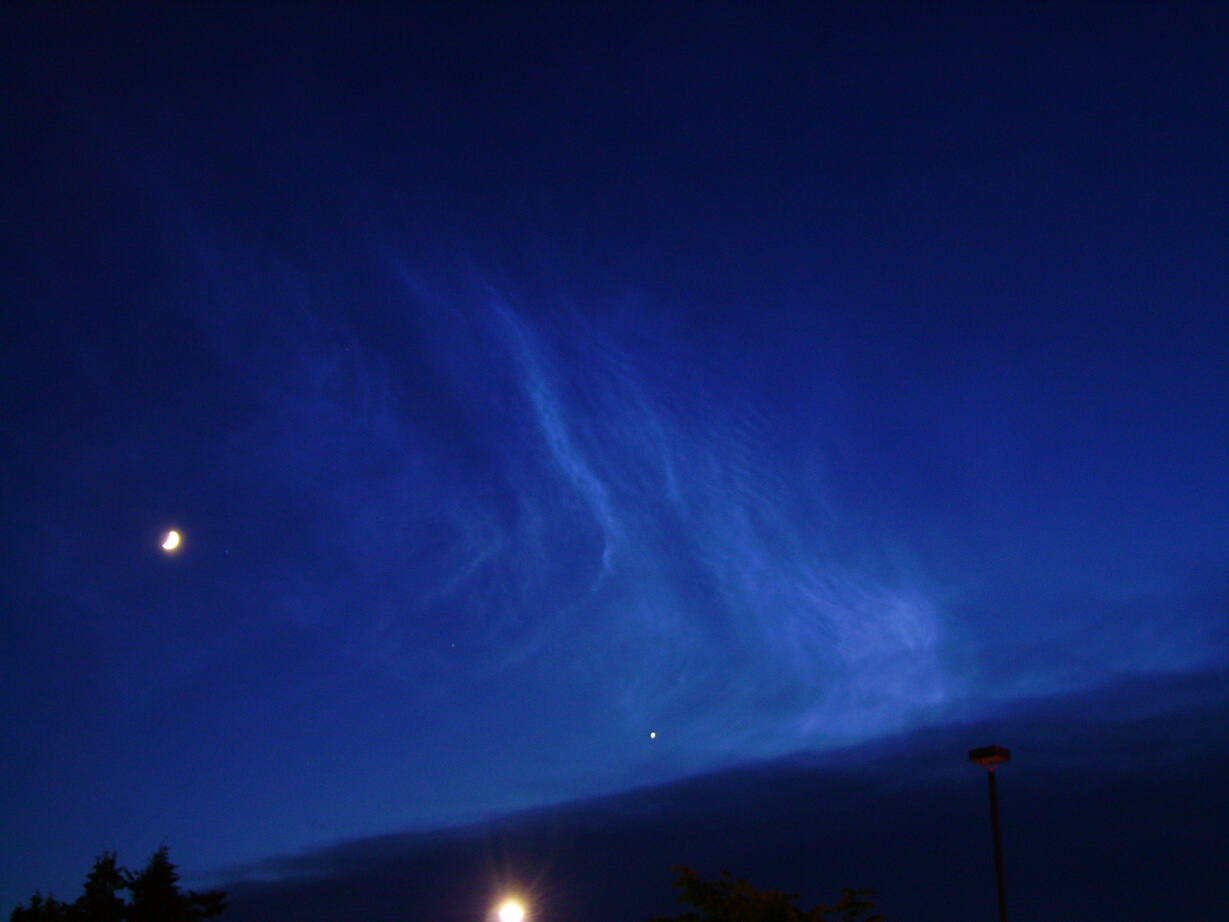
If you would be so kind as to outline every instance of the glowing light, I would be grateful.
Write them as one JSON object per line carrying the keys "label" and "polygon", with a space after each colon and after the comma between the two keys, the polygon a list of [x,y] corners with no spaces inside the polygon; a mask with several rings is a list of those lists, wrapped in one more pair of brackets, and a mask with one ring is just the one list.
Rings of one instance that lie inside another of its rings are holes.
{"label": "glowing light", "polygon": [[498,916],[501,922],[522,922],[525,916],[524,908],[515,900],[509,900],[502,905],[498,912]]}
{"label": "glowing light", "polygon": [[170,530],[166,534],[161,546],[165,551],[171,552],[176,550],[181,545],[181,535],[175,530]]}
{"label": "glowing light", "polygon": [[651,739],[655,739],[657,735],[655,731],[649,734]]}

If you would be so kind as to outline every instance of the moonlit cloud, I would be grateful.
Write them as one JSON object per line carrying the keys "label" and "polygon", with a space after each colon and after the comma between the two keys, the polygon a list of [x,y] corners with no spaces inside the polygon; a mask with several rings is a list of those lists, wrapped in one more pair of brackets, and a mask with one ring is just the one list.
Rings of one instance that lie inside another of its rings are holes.
{"label": "moonlit cloud", "polygon": [[[771,438],[757,438],[762,410],[752,401],[724,403],[704,384],[700,367],[687,367],[682,344],[657,343],[652,357],[579,317],[541,328],[503,301],[476,299],[464,309],[501,342],[531,427],[503,450],[525,458],[504,474],[520,508],[517,526],[502,536],[500,552],[487,560],[494,572],[536,571],[549,591],[530,585],[508,595],[509,577],[495,581],[504,591],[468,596],[469,605],[535,608],[538,614],[519,639],[525,650],[549,650],[582,661],[585,680],[574,690],[597,712],[616,700],[628,722],[666,721],[674,736],[715,757],[748,757],[878,733],[917,719],[945,696],[945,679],[936,653],[941,639],[932,604],[900,577],[893,583],[858,571],[825,554],[824,511],[808,487],[783,480]],[[667,393],[655,389],[647,362],[658,361],[673,350],[676,374],[700,383]],[[583,638],[560,645],[557,634],[582,630]]]}
{"label": "moonlit cloud", "polygon": [[[830,497],[785,475],[771,412],[751,394],[731,399],[682,343],[665,334],[650,340],[574,312],[532,317],[486,286],[441,293],[401,270],[404,330],[428,332],[410,351],[401,343],[372,341],[330,303],[306,301],[272,325],[223,305],[253,298],[287,300],[311,286],[291,273],[266,275],[272,288],[240,293],[222,286],[201,327],[252,388],[258,410],[225,441],[243,464],[295,503],[314,507],[307,533],[288,538],[288,550],[323,561],[317,575],[290,594],[269,583],[267,611],[394,675],[427,675],[447,684],[454,661],[497,676],[531,667],[555,676],[532,704],[548,723],[555,700],[638,735],[649,725],[667,727],[690,769],[878,735],[924,720],[949,692],[939,654],[942,638],[934,607],[905,572],[870,572],[832,554]],[[436,401],[447,413],[424,416],[406,408],[410,399]]]}
{"label": "moonlit cloud", "polygon": [[520,373],[523,390],[531,404],[540,433],[555,463],[590,511],[603,533],[602,564],[605,571],[611,569],[616,548],[622,539],[622,527],[615,517],[605,483],[598,478],[572,439],[569,424],[559,398],[548,382],[545,365],[522,321],[512,311],[496,306],[493,312],[508,330],[508,342]]}

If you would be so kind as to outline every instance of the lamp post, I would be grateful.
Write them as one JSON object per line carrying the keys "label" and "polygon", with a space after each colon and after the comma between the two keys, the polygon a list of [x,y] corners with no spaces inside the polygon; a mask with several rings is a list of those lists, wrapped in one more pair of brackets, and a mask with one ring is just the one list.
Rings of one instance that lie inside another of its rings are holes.
{"label": "lamp post", "polygon": [[988,746],[969,751],[969,760],[987,767],[993,831],[1000,922],[1008,922],[1000,821],[995,771],[996,765],[1011,760],[1010,750],[999,746]]}

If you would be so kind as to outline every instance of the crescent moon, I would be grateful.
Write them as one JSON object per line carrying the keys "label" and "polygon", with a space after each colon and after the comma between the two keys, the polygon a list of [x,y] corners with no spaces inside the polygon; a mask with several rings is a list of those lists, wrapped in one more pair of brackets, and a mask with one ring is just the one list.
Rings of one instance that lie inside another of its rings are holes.
{"label": "crescent moon", "polygon": [[161,547],[167,551],[173,551],[178,548],[181,542],[181,535],[175,530],[170,530],[166,535]]}

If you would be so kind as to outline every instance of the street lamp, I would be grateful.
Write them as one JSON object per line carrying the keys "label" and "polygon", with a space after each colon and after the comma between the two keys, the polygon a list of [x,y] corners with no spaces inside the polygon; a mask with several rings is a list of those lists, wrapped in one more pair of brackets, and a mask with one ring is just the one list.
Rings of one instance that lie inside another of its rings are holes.
{"label": "street lamp", "polygon": [[513,899],[508,899],[499,908],[497,914],[500,922],[521,922],[525,917],[525,910],[519,902]]}
{"label": "street lamp", "polygon": [[987,767],[993,831],[1000,922],[1008,922],[1001,836],[995,769],[997,765],[1010,760],[1010,750],[999,746],[987,746],[969,751],[969,760]]}

